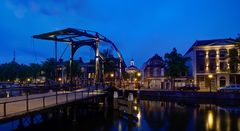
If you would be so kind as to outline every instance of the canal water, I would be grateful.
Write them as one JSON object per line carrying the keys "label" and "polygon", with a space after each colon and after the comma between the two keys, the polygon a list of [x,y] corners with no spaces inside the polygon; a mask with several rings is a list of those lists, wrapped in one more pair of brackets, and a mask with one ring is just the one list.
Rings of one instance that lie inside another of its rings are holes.
{"label": "canal water", "polygon": [[[62,117],[56,118],[52,120],[45,122],[41,121],[41,116],[39,116],[39,120],[34,123],[38,123],[33,126],[29,126],[23,129],[25,130],[34,131],[38,130],[45,131],[49,130],[54,131],[126,131],[130,130],[137,131],[212,131],[240,131],[240,105],[231,105],[201,104],[196,104],[181,102],[153,101],[145,100],[141,100],[136,108],[137,111],[135,117],[130,117],[123,113],[104,108],[105,109],[82,109],[78,111],[78,116],[75,122],[72,118]],[[0,131],[15,130],[18,125],[18,121],[7,123],[0,126]]]}

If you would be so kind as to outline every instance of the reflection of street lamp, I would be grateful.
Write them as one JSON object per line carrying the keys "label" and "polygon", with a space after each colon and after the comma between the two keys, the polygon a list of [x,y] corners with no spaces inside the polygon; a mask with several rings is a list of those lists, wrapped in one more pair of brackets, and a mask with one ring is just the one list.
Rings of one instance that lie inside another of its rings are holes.
{"label": "reflection of street lamp", "polygon": [[213,75],[211,74],[209,74],[208,77],[210,80],[210,93],[211,91],[212,81]]}

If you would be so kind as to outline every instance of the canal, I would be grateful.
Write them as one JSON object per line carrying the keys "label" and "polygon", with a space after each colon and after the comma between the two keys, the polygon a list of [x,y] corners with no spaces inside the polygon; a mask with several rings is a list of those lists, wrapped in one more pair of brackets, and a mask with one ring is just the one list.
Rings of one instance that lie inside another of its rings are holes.
{"label": "canal", "polygon": [[[215,104],[199,104],[180,102],[172,102],[160,100],[156,101],[150,100],[140,100],[137,108],[138,110],[136,118],[130,117],[123,113],[112,109],[106,108],[83,108],[79,109],[76,121],[71,118],[71,115],[67,117],[63,115],[44,122],[41,118],[40,114],[38,120],[36,119],[34,125],[29,126],[27,120],[25,122],[25,127],[20,130],[30,130],[28,131],[36,130],[47,131],[45,130],[58,131],[80,131],[78,130],[87,131],[126,131],[130,130],[137,131],[152,131],[169,131],[208,131],[212,130],[221,131],[240,131],[240,104],[233,105]],[[0,131],[17,130],[19,124],[18,121],[13,121],[0,126]]]}

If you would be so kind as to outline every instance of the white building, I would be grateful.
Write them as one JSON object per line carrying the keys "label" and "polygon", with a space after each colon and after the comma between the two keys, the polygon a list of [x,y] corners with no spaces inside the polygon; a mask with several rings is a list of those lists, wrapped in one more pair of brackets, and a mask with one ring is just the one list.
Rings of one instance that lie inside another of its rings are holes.
{"label": "white building", "polygon": [[232,60],[230,56],[231,52],[237,52],[238,57],[240,54],[239,49],[235,49],[235,42],[237,42],[233,39],[217,39],[215,40],[206,40],[196,41],[185,54],[186,57],[190,57],[191,59],[192,60],[187,63],[188,64],[190,71],[189,70],[189,75],[193,77],[193,83],[199,85],[201,89],[202,88],[207,88],[211,87],[215,89],[231,84],[240,84],[240,65],[238,64],[233,64]]}

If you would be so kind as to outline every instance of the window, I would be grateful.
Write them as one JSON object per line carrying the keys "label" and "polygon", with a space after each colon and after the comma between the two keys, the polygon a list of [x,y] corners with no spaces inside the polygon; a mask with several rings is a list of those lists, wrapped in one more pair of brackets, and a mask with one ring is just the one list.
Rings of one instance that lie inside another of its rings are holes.
{"label": "window", "polygon": [[219,50],[220,54],[220,58],[225,58],[227,55],[227,50],[225,49],[221,49]]}
{"label": "window", "polygon": [[202,63],[200,66],[199,64],[197,69],[199,69],[196,71],[200,72],[204,72],[205,71],[205,67]]}
{"label": "window", "polygon": [[210,50],[209,53],[209,57],[211,58],[215,58],[216,56],[216,51],[214,50]]}
{"label": "window", "polygon": [[227,63],[225,62],[220,62],[220,70],[222,71],[226,71],[227,69]]}
{"label": "window", "polygon": [[216,63],[214,62],[210,62],[209,65],[209,70],[211,71],[215,71],[216,69]]}
{"label": "window", "polygon": [[201,50],[196,52],[198,58],[204,58],[205,56],[205,51]]}

